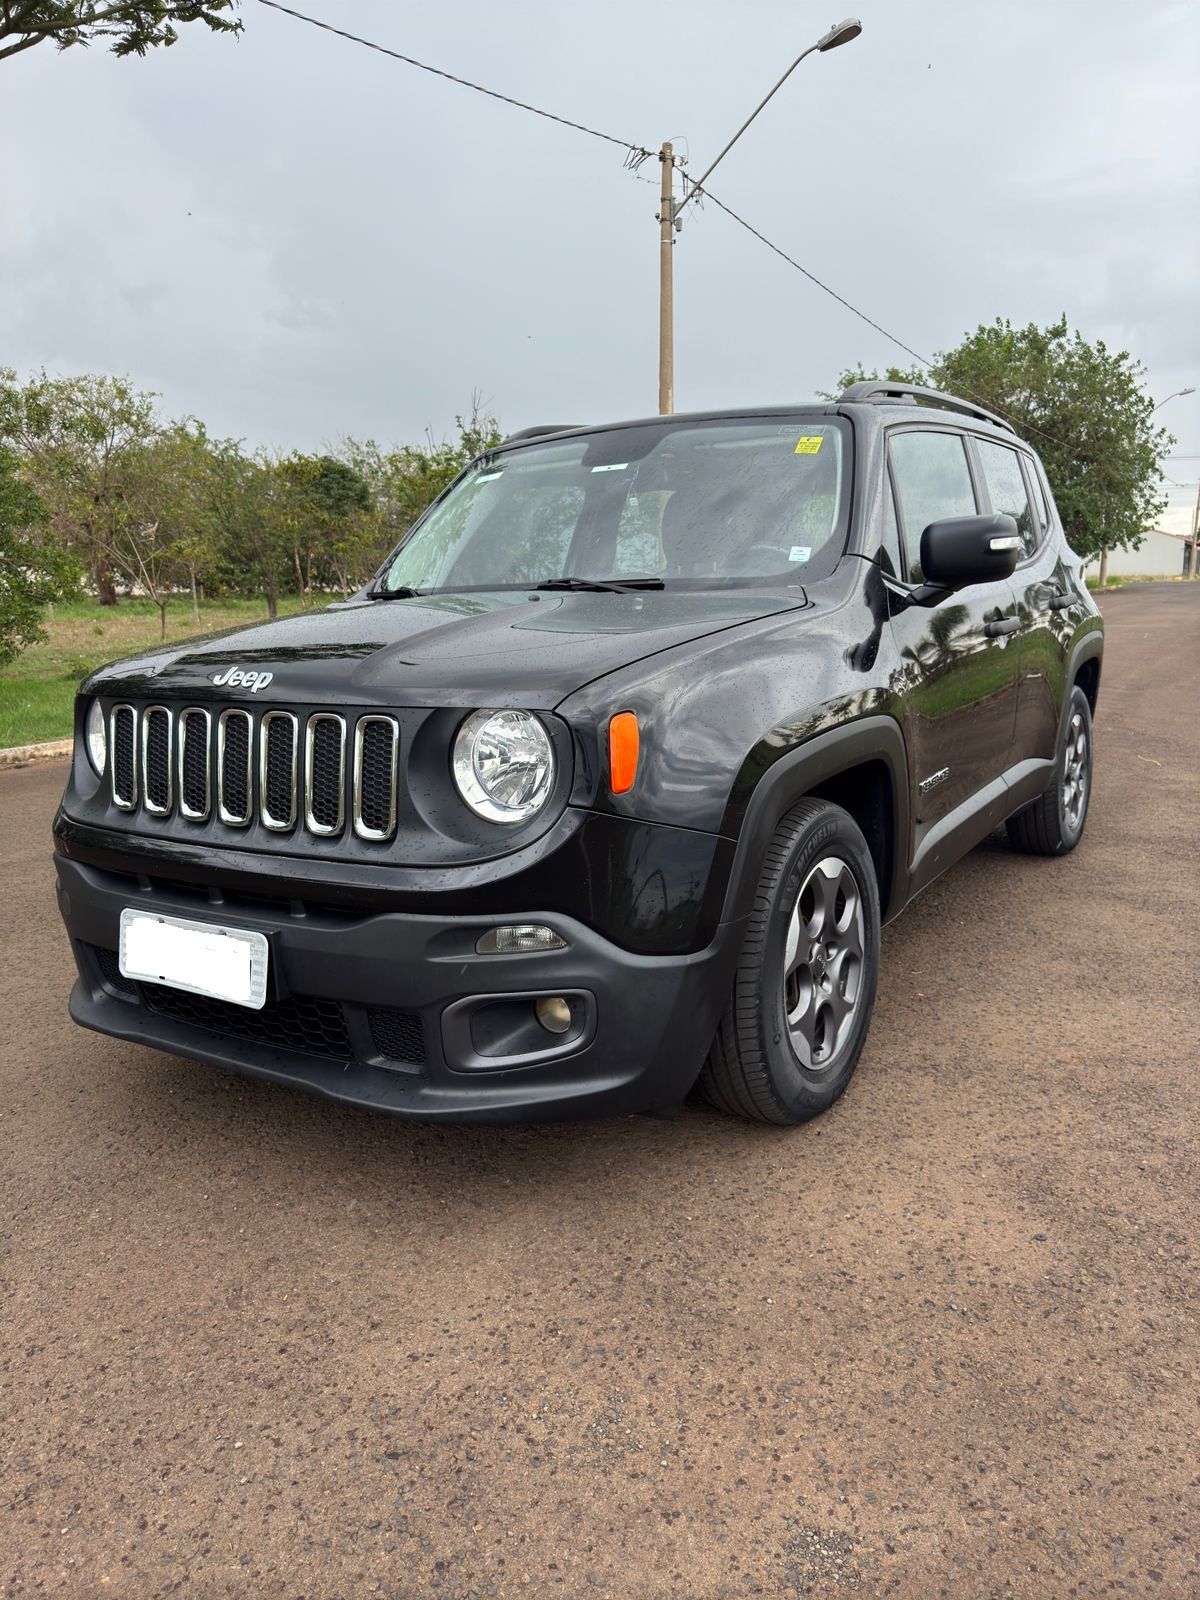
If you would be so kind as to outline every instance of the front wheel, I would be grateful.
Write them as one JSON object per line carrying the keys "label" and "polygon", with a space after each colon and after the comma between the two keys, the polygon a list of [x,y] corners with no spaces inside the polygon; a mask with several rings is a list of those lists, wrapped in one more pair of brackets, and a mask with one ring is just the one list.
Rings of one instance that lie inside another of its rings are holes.
{"label": "front wheel", "polygon": [[880,913],[874,863],[863,835],[847,811],[812,798],[798,803],[782,820],[767,850],[730,1000],[700,1077],[700,1091],[718,1109],[753,1120],[792,1125],[817,1115],[838,1099],[852,1076],[867,1033],[878,977]]}
{"label": "front wheel", "polygon": [[1009,819],[1006,825],[1010,840],[1017,849],[1030,854],[1057,855],[1073,851],[1083,834],[1092,787],[1092,725],[1090,704],[1084,691],[1076,685],[1072,688],[1066,712],[1064,735],[1059,753],[1055,780],[1040,798]]}

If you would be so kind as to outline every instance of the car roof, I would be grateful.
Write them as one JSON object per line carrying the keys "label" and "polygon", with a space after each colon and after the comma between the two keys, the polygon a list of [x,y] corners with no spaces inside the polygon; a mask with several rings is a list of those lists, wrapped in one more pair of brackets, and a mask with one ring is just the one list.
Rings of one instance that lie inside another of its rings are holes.
{"label": "car roof", "polygon": [[546,424],[526,428],[503,439],[497,449],[521,448],[533,444],[638,427],[744,420],[781,419],[809,416],[853,416],[864,421],[878,421],[881,426],[891,423],[934,420],[1005,440],[1011,445],[1018,437],[1007,423],[977,408],[881,396],[818,402],[802,402],[672,413],[590,424]]}

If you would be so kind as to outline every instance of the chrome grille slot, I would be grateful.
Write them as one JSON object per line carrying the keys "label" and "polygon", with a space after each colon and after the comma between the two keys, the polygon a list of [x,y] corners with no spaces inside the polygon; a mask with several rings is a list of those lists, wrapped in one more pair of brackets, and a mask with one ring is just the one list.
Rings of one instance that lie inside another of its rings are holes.
{"label": "chrome grille slot", "polygon": [[222,711],[218,721],[217,760],[218,815],[223,823],[232,826],[247,826],[252,819],[252,750],[250,713],[239,709]]}
{"label": "chrome grille slot", "polygon": [[260,816],[265,827],[277,831],[286,831],[294,826],[296,818],[297,740],[298,720],[292,713],[275,711],[264,714],[260,728]]}
{"label": "chrome grille slot", "polygon": [[355,834],[364,839],[377,841],[389,839],[395,830],[396,821],[399,726],[395,719],[387,716],[369,715],[359,719],[355,733],[353,792],[353,823]]}
{"label": "chrome grille slot", "polygon": [[136,755],[137,749],[137,717],[132,706],[125,704],[113,708],[110,715],[110,742],[112,750],[111,779],[111,792],[114,805],[123,810],[132,811],[137,805],[138,789]]}
{"label": "chrome grille slot", "polygon": [[142,776],[143,802],[146,810],[152,815],[165,816],[171,811],[173,793],[171,760],[173,735],[172,717],[169,710],[162,706],[149,706],[142,713]]}
{"label": "chrome grille slot", "polygon": [[346,724],[341,715],[318,713],[309,718],[306,731],[305,766],[305,826],[314,834],[327,836],[340,832],[344,824]]}
{"label": "chrome grille slot", "polygon": [[187,820],[206,821],[211,811],[211,789],[210,764],[212,719],[209,712],[200,708],[188,708],[180,714],[178,741],[178,775],[180,812]]}

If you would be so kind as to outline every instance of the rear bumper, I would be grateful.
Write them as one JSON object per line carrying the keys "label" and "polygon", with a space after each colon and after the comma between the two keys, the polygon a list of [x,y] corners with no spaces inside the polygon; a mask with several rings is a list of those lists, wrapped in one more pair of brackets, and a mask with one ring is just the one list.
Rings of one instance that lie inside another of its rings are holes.
{"label": "rear bumper", "polygon": [[[96,1031],[372,1109],[427,1120],[489,1122],[524,1121],[651,1110],[676,1104],[693,1084],[724,1006],[742,938],[743,922],[721,924],[711,944],[696,953],[651,956],[628,952],[572,918],[521,906],[501,917],[435,917],[408,912],[348,913],[263,902],[222,900],[183,885],[166,886],[57,856],[59,904],[80,971],[69,1004],[74,1020]],[[129,905],[157,913],[259,930],[270,945],[268,1005],[261,1014],[183,997],[158,985],[129,984],[115,966],[121,911]],[[567,995],[578,1021],[565,1043],[546,1033],[545,1052],[527,1020],[516,1028],[518,1065],[494,1066],[471,1022],[477,1008],[493,1004],[506,1016],[526,1018],[537,995]],[[478,956],[477,936],[498,921],[544,922],[568,943],[565,950],[516,956]]]}

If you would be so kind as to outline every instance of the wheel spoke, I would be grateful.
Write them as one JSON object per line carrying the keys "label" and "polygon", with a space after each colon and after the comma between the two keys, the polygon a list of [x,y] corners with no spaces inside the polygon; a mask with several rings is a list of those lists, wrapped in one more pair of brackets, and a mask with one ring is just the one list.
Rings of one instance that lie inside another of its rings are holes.
{"label": "wheel spoke", "polygon": [[834,993],[841,996],[851,1005],[856,1000],[859,978],[862,968],[862,951],[845,948],[838,953],[830,967],[830,973]]}
{"label": "wheel spoke", "polygon": [[814,1040],[819,999],[817,992],[811,982],[801,984],[800,998],[794,1010],[787,1014],[787,1021],[792,1047],[804,1068],[811,1070],[814,1062],[815,1048]]}
{"label": "wheel spoke", "polygon": [[827,863],[823,862],[818,865],[816,877],[816,884],[820,909],[819,927],[816,932],[816,938],[823,940],[829,938],[836,926],[836,907],[838,878],[829,874],[824,869]]}
{"label": "wheel spoke", "polygon": [[799,901],[798,900],[789,920],[786,937],[784,963],[784,974],[785,982],[793,973],[798,963],[807,954],[805,932],[801,918]]}

